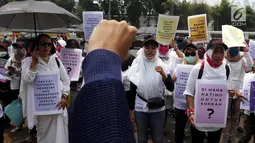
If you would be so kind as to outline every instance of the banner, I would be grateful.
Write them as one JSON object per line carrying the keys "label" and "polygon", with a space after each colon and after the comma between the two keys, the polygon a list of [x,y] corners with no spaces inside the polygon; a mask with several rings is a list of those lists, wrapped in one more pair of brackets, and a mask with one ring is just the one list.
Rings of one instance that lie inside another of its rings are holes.
{"label": "banner", "polygon": [[226,126],[227,113],[228,107],[228,93],[227,82],[223,80],[197,80],[196,84],[195,103],[194,102],[195,106],[194,118],[195,126],[200,128],[207,127],[221,128]]}
{"label": "banner", "polygon": [[85,38],[86,41],[88,41],[94,29],[99,23],[103,18],[103,12],[97,11],[83,11],[83,26]]}
{"label": "banner", "polygon": [[[255,75],[251,73],[246,73],[244,77],[244,80],[242,89],[242,93],[244,97],[248,99],[249,100],[243,100],[240,105],[240,109],[244,109],[245,110],[251,111],[251,107],[255,108],[254,107],[254,87]],[[251,101],[252,103],[250,106]],[[250,85],[252,84],[253,86]],[[254,110],[253,108],[252,110]]]}
{"label": "banner", "polygon": [[244,35],[243,31],[233,26],[229,25],[223,25],[222,28],[222,37],[223,41],[229,48],[234,47],[245,47],[244,41],[245,43]]}
{"label": "banner", "polygon": [[174,95],[174,99],[175,101],[178,100],[179,102],[186,103],[186,96],[183,95],[184,91],[185,91],[190,72],[193,67],[193,65],[189,65],[177,64],[176,75],[177,79],[175,83]]}
{"label": "banner", "polygon": [[207,30],[208,32],[207,25],[207,21],[206,14],[200,14],[202,15],[198,15],[190,16],[188,18],[188,22],[189,36],[191,41],[192,39],[192,42],[206,42],[208,41],[208,37]]}
{"label": "banner", "polygon": [[156,38],[157,42],[158,42],[165,45],[167,44],[167,45],[174,39],[178,24],[179,20],[179,16],[168,16],[160,14],[159,13],[157,28]]}
{"label": "banner", "polygon": [[82,55],[82,50],[80,49],[73,49],[63,48],[62,50],[61,48],[60,57],[61,61],[66,69],[67,72],[71,81],[78,81],[79,79],[81,69]]}
{"label": "banner", "polygon": [[35,79],[34,86],[34,114],[37,115],[43,115],[58,114],[62,113],[62,109],[60,110],[56,107],[57,103],[61,100],[61,94],[59,84],[60,86],[60,80],[59,73],[55,72],[51,72],[43,73],[38,72]]}

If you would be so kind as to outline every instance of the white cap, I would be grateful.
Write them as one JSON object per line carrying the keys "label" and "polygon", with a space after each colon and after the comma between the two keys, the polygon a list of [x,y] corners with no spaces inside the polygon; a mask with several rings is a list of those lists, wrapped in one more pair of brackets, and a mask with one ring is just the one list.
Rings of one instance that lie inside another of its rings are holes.
{"label": "white cap", "polygon": [[61,39],[57,41],[62,47],[65,47],[66,46],[66,42],[63,40]]}

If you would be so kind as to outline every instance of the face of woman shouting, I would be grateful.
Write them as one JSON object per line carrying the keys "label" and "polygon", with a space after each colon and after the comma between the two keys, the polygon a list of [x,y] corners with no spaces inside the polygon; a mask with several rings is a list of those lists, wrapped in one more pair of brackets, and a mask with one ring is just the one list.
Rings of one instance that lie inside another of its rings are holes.
{"label": "face of woman shouting", "polygon": [[44,36],[40,38],[39,41],[39,46],[38,44],[39,50],[39,56],[41,57],[45,57],[43,58],[48,57],[49,57],[51,53],[52,48],[54,48],[52,42],[52,40],[48,37]]}
{"label": "face of woman shouting", "polygon": [[157,44],[153,42],[149,42],[145,44],[144,47],[144,53],[145,57],[149,60],[153,60],[155,58],[157,50]]}

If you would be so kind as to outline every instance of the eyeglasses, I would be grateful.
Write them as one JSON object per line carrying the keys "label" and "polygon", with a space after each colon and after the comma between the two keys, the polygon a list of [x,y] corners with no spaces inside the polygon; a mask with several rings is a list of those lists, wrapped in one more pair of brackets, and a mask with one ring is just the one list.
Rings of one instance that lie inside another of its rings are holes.
{"label": "eyeglasses", "polygon": [[196,56],[196,53],[194,52],[190,52],[192,53],[185,53],[186,58],[187,57],[192,56]]}
{"label": "eyeglasses", "polygon": [[39,46],[40,46],[47,47],[45,46],[51,47],[54,45],[50,42],[46,43],[47,42],[43,43],[40,43]]}

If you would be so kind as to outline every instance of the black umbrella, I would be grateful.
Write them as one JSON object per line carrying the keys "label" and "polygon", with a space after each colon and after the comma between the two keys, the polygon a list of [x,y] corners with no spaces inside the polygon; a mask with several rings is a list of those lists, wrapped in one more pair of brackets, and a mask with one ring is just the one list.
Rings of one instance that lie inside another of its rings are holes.
{"label": "black umbrella", "polygon": [[41,1],[27,0],[29,1],[15,2],[11,2],[7,4],[0,8],[0,27],[3,27],[9,29],[34,29],[36,34],[36,30],[42,30],[56,28],[61,28],[70,26],[72,24],[77,24],[80,20],[74,15],[63,8],[58,6],[54,3],[46,1]]}

